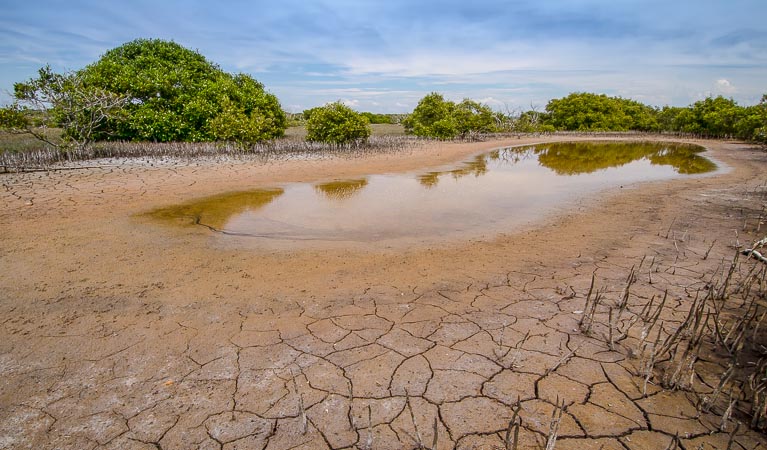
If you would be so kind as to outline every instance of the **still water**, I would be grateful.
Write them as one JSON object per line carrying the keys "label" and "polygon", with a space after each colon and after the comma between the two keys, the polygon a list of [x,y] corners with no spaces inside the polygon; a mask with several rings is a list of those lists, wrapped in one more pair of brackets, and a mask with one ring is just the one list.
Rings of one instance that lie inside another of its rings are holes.
{"label": "still water", "polygon": [[700,155],[702,147],[679,144],[652,143],[579,142],[545,144],[494,150],[453,166],[427,171],[378,175],[317,183],[291,183],[267,189],[221,194],[149,212],[151,218],[182,226],[203,226],[214,232],[217,239],[266,247],[290,247],[315,242],[382,243],[386,245],[436,242],[457,238],[482,238],[509,231],[563,209],[600,192],[638,182],[668,179],[714,171],[717,165]]}

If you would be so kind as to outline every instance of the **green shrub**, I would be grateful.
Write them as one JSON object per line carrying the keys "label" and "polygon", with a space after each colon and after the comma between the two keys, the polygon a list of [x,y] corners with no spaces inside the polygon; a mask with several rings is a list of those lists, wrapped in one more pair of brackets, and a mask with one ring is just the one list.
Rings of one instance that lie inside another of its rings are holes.
{"label": "green shrub", "polygon": [[466,99],[459,104],[445,100],[441,94],[431,93],[420,100],[413,112],[402,122],[407,133],[413,134],[417,136],[441,139],[452,139],[460,135],[464,136],[473,132],[495,132],[494,115],[490,108],[473,101]]}
{"label": "green shrub", "polygon": [[379,114],[368,112],[361,112],[360,114],[367,118],[370,124],[390,124],[394,123],[394,122],[391,116],[386,114]]}
{"label": "green shrub", "polygon": [[88,85],[131,99],[126,107],[127,115],[123,120],[106,122],[96,130],[96,139],[142,140],[147,141],[198,141],[229,140],[243,142],[254,142],[283,136],[286,126],[286,117],[275,96],[266,92],[262,84],[245,74],[233,75],[226,73],[198,53],[171,42],[154,39],[138,39],[109,51],[98,61],[79,71]]}
{"label": "green shrub", "polygon": [[461,135],[465,135],[469,133],[490,133],[496,131],[494,115],[493,111],[488,107],[477,102],[465,98],[461,103],[457,104],[453,111],[458,131]]}
{"label": "green shrub", "polygon": [[673,126],[676,130],[688,133],[699,134],[711,136],[720,136],[734,133],[734,124],[738,120],[741,110],[733,100],[719,96],[715,98],[709,97],[703,100],[697,102],[679,112],[674,119]]}
{"label": "green shrub", "polygon": [[336,144],[342,144],[354,141],[366,140],[371,135],[371,129],[366,118],[340,102],[335,102],[319,108],[314,108],[307,123],[307,140],[331,143]]}
{"label": "green shrub", "polygon": [[551,100],[546,107],[549,123],[557,129],[576,131],[623,131],[634,130],[649,131],[658,129],[656,111],[651,107],[635,101],[601,94],[585,93],[573,93],[563,98]]}

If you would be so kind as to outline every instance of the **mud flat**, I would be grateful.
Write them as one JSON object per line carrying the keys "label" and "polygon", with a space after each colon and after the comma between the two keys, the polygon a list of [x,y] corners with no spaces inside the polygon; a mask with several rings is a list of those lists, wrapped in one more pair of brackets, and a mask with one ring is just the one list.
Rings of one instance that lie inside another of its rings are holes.
{"label": "mud flat", "polygon": [[[403,249],[381,246],[262,250],[213,244],[210,230],[156,226],[140,216],[144,212],[217,193],[263,188],[290,182],[317,182],[444,166],[492,148],[543,141],[514,139],[471,144],[431,144],[403,152],[361,158],[271,162],[100,163],[98,168],[2,176],[0,223],[0,448],[418,448],[504,448],[508,423],[519,410],[519,449],[544,447],[555,403],[564,401],[556,449],[664,449],[678,436],[683,449],[754,448],[767,445],[764,436],[743,426],[733,436],[734,420],[722,427],[721,410],[698,412],[698,396],[715,389],[718,380],[702,371],[686,389],[664,390],[655,382],[644,389],[636,338],[630,337],[610,349],[603,336],[607,312],[603,310],[594,331],[586,336],[578,326],[593,273],[608,303],[620,301],[631,266],[639,267],[628,307],[638,313],[651,298],[668,291],[668,308],[662,312],[669,325],[683,321],[702,279],[733,258],[734,246],[762,238],[766,230],[749,211],[763,208],[767,154],[741,143],[698,141],[725,170],[709,176],[625,185],[576,202],[539,221],[503,233]],[[713,367],[722,363],[712,356],[703,362]]]}

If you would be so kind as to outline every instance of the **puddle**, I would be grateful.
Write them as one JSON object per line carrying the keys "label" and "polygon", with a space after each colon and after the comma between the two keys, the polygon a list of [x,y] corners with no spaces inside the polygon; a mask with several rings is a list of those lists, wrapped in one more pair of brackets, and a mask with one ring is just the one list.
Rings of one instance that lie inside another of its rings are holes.
{"label": "puddle", "polygon": [[251,191],[227,193],[209,197],[192,202],[153,211],[148,215],[158,220],[175,222],[180,225],[198,224],[218,230],[224,229],[228,221],[232,218],[247,212],[254,212],[265,206],[284,193],[282,188],[264,189]]}
{"label": "puddle", "polygon": [[382,243],[386,245],[428,243],[457,238],[482,238],[509,231],[567,207],[600,191],[642,181],[660,180],[714,171],[717,165],[697,153],[704,151],[702,147],[680,144],[650,143],[579,142],[544,144],[495,150],[441,170],[380,175],[318,183],[290,183],[279,187],[218,195],[149,212],[149,217],[179,225],[208,227],[222,244],[247,245],[269,248],[295,248],[314,242]]}

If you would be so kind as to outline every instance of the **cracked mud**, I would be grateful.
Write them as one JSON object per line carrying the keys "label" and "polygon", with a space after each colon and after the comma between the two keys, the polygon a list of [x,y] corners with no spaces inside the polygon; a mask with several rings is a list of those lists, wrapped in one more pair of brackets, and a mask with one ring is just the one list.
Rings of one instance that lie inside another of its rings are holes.
{"label": "cracked mud", "polygon": [[[731,245],[758,237],[757,223],[742,216],[750,194],[764,184],[765,154],[740,144],[703,142],[731,171],[711,177],[648,183],[604,193],[603,198],[584,200],[534,226],[481,240],[397,251],[381,248],[278,252],[212,248],[208,231],[155,229],[132,216],[140,211],[200,195],[213,188],[223,191],[281,181],[312,180],[445,163],[506,142],[441,146],[361,160],[212,164],[128,164],[94,169],[3,176],[0,262],[0,448],[152,449],[435,448],[505,448],[506,430],[519,405],[519,449],[543,448],[555,404],[564,402],[556,449],[665,449],[678,434],[683,449],[725,449],[731,436],[715,413],[698,413],[691,390],[666,391],[652,384],[644,396],[636,352],[640,340],[632,333],[611,350],[603,337],[607,314],[600,315],[594,332],[584,336],[578,325],[593,273],[609,301],[618,301],[631,266],[642,266],[627,308],[638,314],[651,298],[668,291],[668,306],[661,315],[669,323],[683,322],[702,277],[731,255]],[[733,449],[767,447],[765,436],[743,428],[734,436]],[[719,380],[702,372],[693,379],[692,391],[710,392]],[[723,363],[713,356],[704,362],[716,368]]]}

